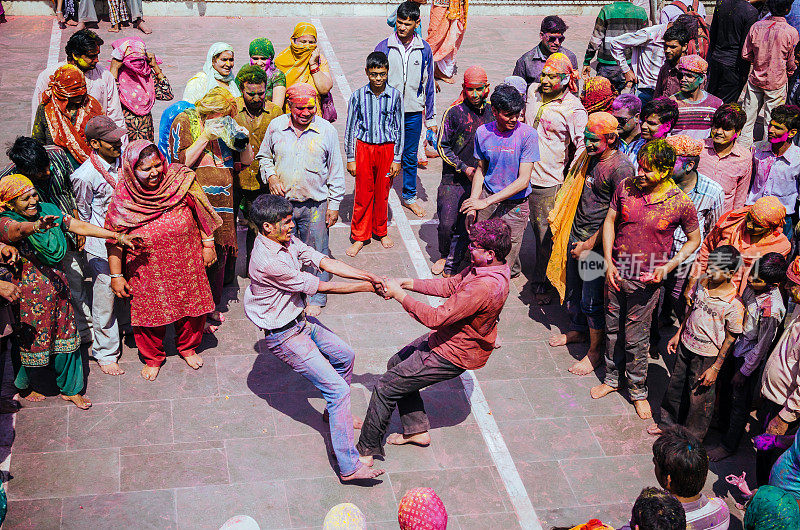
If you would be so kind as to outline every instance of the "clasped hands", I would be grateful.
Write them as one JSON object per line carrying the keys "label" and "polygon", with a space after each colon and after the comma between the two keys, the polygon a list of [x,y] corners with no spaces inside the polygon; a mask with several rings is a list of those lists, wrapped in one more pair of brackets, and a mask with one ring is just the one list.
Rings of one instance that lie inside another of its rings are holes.
{"label": "clasped hands", "polygon": [[405,295],[405,288],[410,288],[409,284],[412,280],[404,279],[392,278],[385,276],[379,276],[371,273],[367,279],[372,283],[375,293],[387,300],[394,298],[401,302]]}

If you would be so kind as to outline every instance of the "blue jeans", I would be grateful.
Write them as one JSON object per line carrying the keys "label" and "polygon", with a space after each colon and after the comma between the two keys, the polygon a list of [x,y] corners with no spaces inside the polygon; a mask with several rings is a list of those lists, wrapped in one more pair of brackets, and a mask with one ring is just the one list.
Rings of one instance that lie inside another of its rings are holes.
{"label": "blue jeans", "polygon": [[566,282],[565,301],[573,330],[584,333],[589,329],[604,331],[605,327],[604,293],[605,279],[603,275],[589,281],[582,280],[579,271],[579,260],[573,257],[570,252],[576,240],[570,237],[567,254],[565,270]]}
{"label": "blue jeans", "polygon": [[637,90],[636,95],[641,101],[642,105],[646,104],[652,100],[654,96],[654,88],[641,88]]}
{"label": "blue jeans", "polygon": [[314,320],[304,320],[282,332],[273,334],[265,334],[265,343],[270,352],[308,380],[322,392],[329,415],[329,425],[332,444],[342,477],[349,475],[360,469],[359,455],[355,447],[351,407],[350,388],[355,353],[341,338]]}
{"label": "blue jeans", "polygon": [[407,203],[412,203],[416,201],[417,192],[416,194],[418,154],[419,141],[422,130],[423,116],[423,112],[407,112],[404,116],[404,128],[405,132],[404,147],[402,155],[402,167],[403,179],[402,200]]}
{"label": "blue jeans", "polygon": [[[300,202],[292,201],[293,209],[293,219],[295,224],[294,235],[306,244],[325,255],[330,257],[328,228],[325,223],[327,208],[327,201],[320,201],[307,200]],[[309,304],[324,307],[327,301],[327,295],[323,293],[317,293],[310,298]],[[330,273],[314,268],[308,272],[315,274],[322,281],[330,281],[331,277]]]}

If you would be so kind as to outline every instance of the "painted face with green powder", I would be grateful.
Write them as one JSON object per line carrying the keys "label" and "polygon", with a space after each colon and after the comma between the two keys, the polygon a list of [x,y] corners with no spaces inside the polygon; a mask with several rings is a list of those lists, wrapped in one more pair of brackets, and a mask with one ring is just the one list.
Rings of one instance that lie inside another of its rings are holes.
{"label": "painted face with green powder", "polygon": [[680,88],[681,92],[689,94],[694,93],[702,84],[704,76],[701,74],[683,69],[679,71],[678,76],[680,83]]}
{"label": "painted face with green powder", "polygon": [[594,133],[587,127],[584,132],[584,141],[587,153],[590,156],[600,156],[609,148],[608,139],[606,135]]}

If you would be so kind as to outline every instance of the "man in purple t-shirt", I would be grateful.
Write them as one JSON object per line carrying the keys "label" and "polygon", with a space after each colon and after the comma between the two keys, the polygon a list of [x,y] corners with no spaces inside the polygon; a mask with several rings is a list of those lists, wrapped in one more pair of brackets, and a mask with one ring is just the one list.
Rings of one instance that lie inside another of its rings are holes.
{"label": "man in purple t-shirt", "polygon": [[[591,398],[598,399],[619,389],[620,375],[624,368],[629,393],[639,417],[646,420],[652,417],[646,384],[649,346],[649,331],[659,296],[659,287],[668,274],[689,257],[698,247],[701,241],[696,209],[690,198],[677,187],[671,177],[677,153],[663,138],[644,144],[638,155],[638,175],[620,183],[612,198],[603,227],[603,249],[606,266],[607,293],[606,306],[606,370],[604,382],[591,389]],[[675,230],[679,226],[687,236],[687,240],[676,254],[670,259]],[[620,329],[625,329],[624,342],[625,359],[621,365],[615,359],[615,351]]]}
{"label": "man in purple t-shirt", "polygon": [[472,179],[471,196],[463,202],[461,211],[466,214],[467,227],[479,220],[497,217],[505,220],[511,230],[512,249],[505,260],[512,265],[518,257],[524,231],[529,218],[529,208],[527,198],[531,191],[530,179],[534,162],[539,161],[538,138],[536,130],[518,120],[525,105],[522,95],[511,86],[501,85],[493,91],[490,101],[495,121],[479,127],[475,134],[475,157],[478,161],[478,167]]}

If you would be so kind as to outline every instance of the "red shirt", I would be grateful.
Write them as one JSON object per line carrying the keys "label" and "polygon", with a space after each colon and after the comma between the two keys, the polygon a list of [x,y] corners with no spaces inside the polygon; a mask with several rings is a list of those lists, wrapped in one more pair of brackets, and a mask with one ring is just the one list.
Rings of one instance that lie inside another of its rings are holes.
{"label": "red shirt", "polygon": [[497,334],[497,322],[509,292],[510,272],[509,265],[471,267],[450,278],[421,280],[416,278],[413,283],[413,290],[422,294],[448,298],[443,304],[435,308],[410,296],[405,297],[402,305],[417,321],[433,330],[428,339],[432,351],[456,365],[467,370],[477,369],[484,366],[493,350]]}

